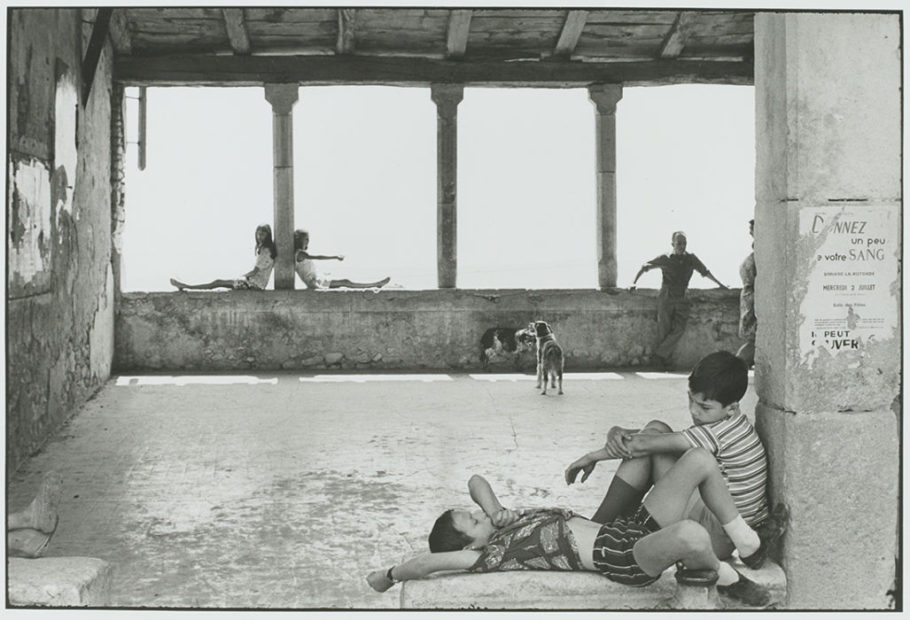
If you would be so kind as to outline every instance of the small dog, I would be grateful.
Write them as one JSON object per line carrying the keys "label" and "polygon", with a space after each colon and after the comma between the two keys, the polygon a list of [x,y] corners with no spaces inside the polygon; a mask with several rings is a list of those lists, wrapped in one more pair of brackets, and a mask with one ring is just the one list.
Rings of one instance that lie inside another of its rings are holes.
{"label": "small dog", "polygon": [[546,395],[548,379],[553,387],[557,387],[557,377],[558,379],[558,394],[563,394],[562,384],[564,365],[564,357],[562,349],[556,340],[554,332],[546,322],[538,320],[529,324],[527,331],[535,335],[537,346],[537,388],[542,388],[541,395]]}
{"label": "small dog", "polygon": [[481,347],[480,360],[484,370],[489,370],[490,361],[494,358],[499,357],[511,356],[517,369],[519,366],[521,353],[532,350],[535,342],[535,335],[526,329],[518,329],[510,327],[494,327],[486,330],[481,338]]}

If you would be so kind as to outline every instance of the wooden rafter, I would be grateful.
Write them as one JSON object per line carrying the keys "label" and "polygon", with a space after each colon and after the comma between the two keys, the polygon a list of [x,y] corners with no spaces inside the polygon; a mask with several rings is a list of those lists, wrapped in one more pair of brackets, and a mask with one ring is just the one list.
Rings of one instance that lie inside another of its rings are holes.
{"label": "wooden rafter", "polygon": [[117,54],[130,54],[132,50],[131,38],[125,9],[114,9],[112,15],[110,23],[110,36],[114,49]]}
{"label": "wooden rafter", "polygon": [[574,52],[581,34],[584,28],[587,17],[587,11],[583,10],[570,10],[567,15],[554,51],[554,55],[560,57],[569,57]]}
{"label": "wooden rafter", "polygon": [[250,42],[242,8],[222,8],[224,18],[225,28],[232,48],[235,54],[244,55],[250,53]]}
{"label": "wooden rafter", "polygon": [[751,61],[701,61],[680,59],[635,61],[617,63],[471,62],[418,58],[398,58],[363,56],[285,56],[281,57],[245,56],[162,56],[138,58],[134,55],[114,59],[114,79],[127,85],[171,86],[180,85],[208,85],[245,86],[276,82],[294,82],[307,85],[364,84],[412,86],[425,86],[431,83],[457,83],[490,86],[519,87],[579,87],[595,83],[658,84],[699,83],[730,84],[753,84],[753,65]]}
{"label": "wooden rafter", "polygon": [[339,54],[349,54],[353,52],[355,47],[356,25],[356,13],[355,9],[337,9],[338,35],[336,45],[336,52]]}
{"label": "wooden rafter", "polygon": [[446,56],[450,58],[459,58],[464,56],[466,51],[472,15],[472,10],[450,10],[447,29],[447,39]]}
{"label": "wooden rafter", "polygon": [[662,58],[678,58],[685,46],[689,28],[693,16],[687,12],[679,12],[661,46],[659,56]]}
{"label": "wooden rafter", "polygon": [[113,9],[105,7],[97,10],[87,51],[81,67],[83,89],[82,100],[83,105],[87,104],[100,56],[108,36]]}

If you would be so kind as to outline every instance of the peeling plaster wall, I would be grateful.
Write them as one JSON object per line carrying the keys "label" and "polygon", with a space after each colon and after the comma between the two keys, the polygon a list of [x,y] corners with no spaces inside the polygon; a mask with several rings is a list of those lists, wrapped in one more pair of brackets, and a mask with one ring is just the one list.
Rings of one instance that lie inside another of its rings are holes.
{"label": "peeling plaster wall", "polygon": [[87,105],[82,106],[81,60],[90,38],[94,9],[12,9],[9,14],[8,103],[8,186],[7,377],[7,467],[13,469],[38,448],[109,376],[113,353],[113,282],[110,263],[110,139],[111,45],[103,49]]}
{"label": "peeling plaster wall", "polygon": [[[524,327],[529,321],[539,318],[550,322],[566,354],[566,370],[634,367],[644,363],[656,339],[656,291],[614,292],[567,290],[456,290],[402,291],[384,290],[378,293],[367,291],[250,291],[159,293],[124,293],[117,311],[115,367],[117,371],[295,370],[336,368],[355,369],[399,369],[470,370],[479,369],[480,337],[487,328],[497,326]],[[692,311],[688,329],[677,347],[674,361],[677,367],[688,370],[703,355],[721,348],[735,352],[741,343],[738,337],[738,291],[690,291]],[[532,354],[518,360],[524,369],[534,368]],[[496,366],[511,372],[513,359],[503,358]]]}

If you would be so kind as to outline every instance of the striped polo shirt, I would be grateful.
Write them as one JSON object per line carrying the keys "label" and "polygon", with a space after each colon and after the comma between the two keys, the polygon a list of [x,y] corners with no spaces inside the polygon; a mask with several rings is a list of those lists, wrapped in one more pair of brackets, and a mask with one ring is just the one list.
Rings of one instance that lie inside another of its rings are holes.
{"label": "striped polo shirt", "polygon": [[714,455],[739,513],[749,525],[758,524],[769,516],[766,493],[767,472],[768,468],[765,450],[753,426],[742,412],[738,411],[726,419],[710,424],[693,426],[683,430],[683,434],[692,446],[706,449]]}

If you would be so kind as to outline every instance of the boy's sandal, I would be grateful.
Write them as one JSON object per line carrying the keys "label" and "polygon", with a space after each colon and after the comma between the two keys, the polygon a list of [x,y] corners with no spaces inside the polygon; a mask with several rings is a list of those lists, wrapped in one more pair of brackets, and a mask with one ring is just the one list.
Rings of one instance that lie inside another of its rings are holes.
{"label": "boy's sandal", "polygon": [[760,540],[760,546],[753,554],[744,557],[740,555],[740,560],[750,569],[756,570],[762,567],[767,556],[767,546],[764,540]]}
{"label": "boy's sandal", "polygon": [[764,587],[747,578],[737,571],[739,578],[737,582],[724,586],[720,585],[716,586],[717,592],[721,595],[739,602],[748,607],[765,607],[769,605],[771,601],[771,596],[769,591]]}

